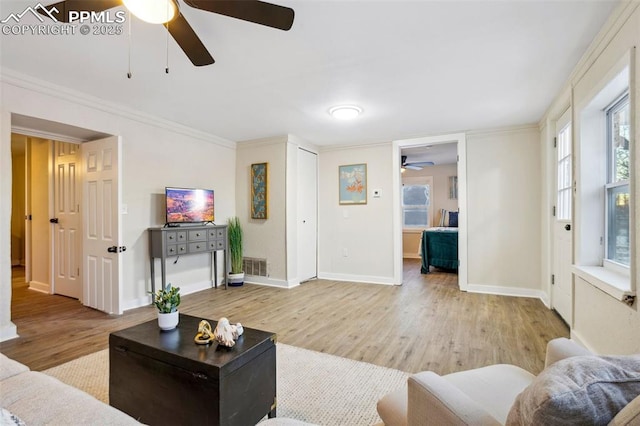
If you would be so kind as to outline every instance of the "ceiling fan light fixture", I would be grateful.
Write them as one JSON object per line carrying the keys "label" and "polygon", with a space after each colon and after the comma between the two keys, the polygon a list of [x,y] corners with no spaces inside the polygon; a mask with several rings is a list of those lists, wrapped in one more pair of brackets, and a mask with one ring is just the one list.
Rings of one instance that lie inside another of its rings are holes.
{"label": "ceiling fan light fixture", "polygon": [[123,2],[126,7],[133,15],[146,22],[154,24],[163,24],[172,20],[177,15],[178,11],[177,5],[174,0],[123,0]]}
{"label": "ceiling fan light fixture", "polygon": [[342,120],[348,120],[353,119],[357,117],[361,114],[363,110],[359,107],[354,105],[342,105],[333,107],[329,110],[329,114],[334,118]]}

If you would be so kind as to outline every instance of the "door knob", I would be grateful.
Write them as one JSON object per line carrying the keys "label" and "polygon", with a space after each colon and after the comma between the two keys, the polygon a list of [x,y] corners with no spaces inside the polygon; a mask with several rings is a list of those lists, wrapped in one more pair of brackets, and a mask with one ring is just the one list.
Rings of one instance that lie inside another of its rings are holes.
{"label": "door knob", "polygon": [[564,228],[568,231],[571,230],[571,226],[570,224],[566,224]]}
{"label": "door knob", "polygon": [[51,218],[50,221],[50,223],[54,223],[55,224],[59,223],[59,218]]}

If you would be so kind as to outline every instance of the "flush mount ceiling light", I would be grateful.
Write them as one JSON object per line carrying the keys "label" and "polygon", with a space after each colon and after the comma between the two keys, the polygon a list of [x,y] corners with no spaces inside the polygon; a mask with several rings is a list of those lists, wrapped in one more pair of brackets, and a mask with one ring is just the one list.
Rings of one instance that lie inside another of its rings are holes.
{"label": "flush mount ceiling light", "polygon": [[123,0],[123,2],[129,11],[138,18],[146,22],[154,24],[163,24],[172,20],[177,14],[177,5],[174,0]]}
{"label": "flush mount ceiling light", "polygon": [[344,105],[332,107],[329,111],[330,115],[336,119],[345,120],[353,119],[357,117],[361,114],[363,110],[359,107],[354,105]]}

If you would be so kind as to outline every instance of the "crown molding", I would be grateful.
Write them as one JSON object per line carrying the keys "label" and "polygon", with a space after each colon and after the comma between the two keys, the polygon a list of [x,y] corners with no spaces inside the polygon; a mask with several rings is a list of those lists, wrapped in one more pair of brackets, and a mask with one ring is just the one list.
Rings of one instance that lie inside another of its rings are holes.
{"label": "crown molding", "polygon": [[0,83],[10,85],[81,105],[88,108],[101,111],[144,124],[153,126],[218,145],[225,148],[236,149],[236,143],[218,136],[194,129],[190,127],[139,111],[117,103],[112,102],[78,91],[29,76],[6,67],[0,67]]}
{"label": "crown molding", "polygon": [[391,141],[383,141],[385,142],[380,142],[368,144],[357,144],[337,145],[319,146],[319,152],[329,152],[345,150],[360,149],[364,149],[382,147],[391,147],[392,143]]}

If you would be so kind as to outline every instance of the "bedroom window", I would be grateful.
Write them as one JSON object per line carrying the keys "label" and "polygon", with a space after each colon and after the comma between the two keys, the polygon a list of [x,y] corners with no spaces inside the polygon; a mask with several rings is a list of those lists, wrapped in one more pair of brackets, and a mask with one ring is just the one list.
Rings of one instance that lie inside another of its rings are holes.
{"label": "bedroom window", "polygon": [[425,228],[429,227],[430,184],[404,184],[402,190],[403,228]]}
{"label": "bedroom window", "polygon": [[629,223],[630,189],[629,149],[630,133],[630,106],[628,92],[606,109],[607,133],[607,181],[604,189],[606,196],[605,216],[606,232],[606,259],[615,263],[626,266],[630,266],[630,228]]}

